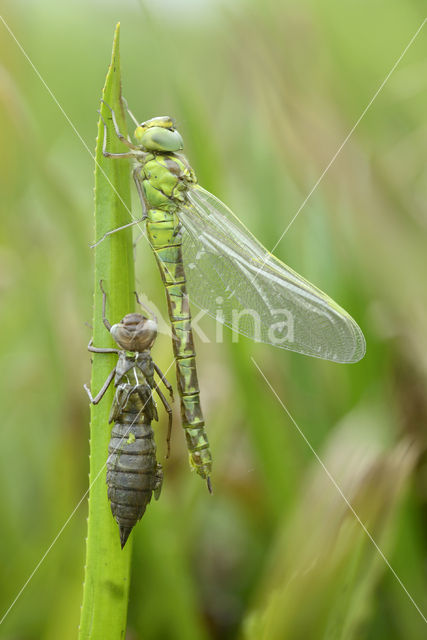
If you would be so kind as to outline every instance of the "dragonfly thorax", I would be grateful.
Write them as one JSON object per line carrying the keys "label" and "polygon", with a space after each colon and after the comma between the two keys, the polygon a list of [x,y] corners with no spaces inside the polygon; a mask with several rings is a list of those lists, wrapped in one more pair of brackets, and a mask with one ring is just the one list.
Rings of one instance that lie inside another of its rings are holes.
{"label": "dragonfly thorax", "polygon": [[142,315],[137,313],[132,313],[126,315],[120,322],[112,326],[110,332],[119,347],[127,351],[136,352],[142,352],[151,348],[157,335],[157,322]]}

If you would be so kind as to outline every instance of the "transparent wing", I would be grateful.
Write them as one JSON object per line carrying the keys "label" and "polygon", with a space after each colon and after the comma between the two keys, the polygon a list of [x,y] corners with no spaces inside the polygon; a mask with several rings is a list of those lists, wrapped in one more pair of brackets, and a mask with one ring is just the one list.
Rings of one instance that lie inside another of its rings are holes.
{"label": "transparent wing", "polygon": [[197,185],[188,191],[188,203],[181,208],[178,213],[182,226],[183,258],[190,300],[224,324],[236,331],[253,339],[308,355],[338,362],[355,362],[361,359],[365,352],[365,339],[360,329],[350,315],[330,298],[268,252],[221,201]]}

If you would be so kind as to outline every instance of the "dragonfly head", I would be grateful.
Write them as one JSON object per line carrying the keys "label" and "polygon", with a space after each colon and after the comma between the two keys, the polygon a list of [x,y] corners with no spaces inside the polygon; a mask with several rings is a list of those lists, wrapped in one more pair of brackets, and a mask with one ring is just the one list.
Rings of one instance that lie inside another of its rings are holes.
{"label": "dragonfly head", "polygon": [[141,314],[136,313],[132,313],[126,315],[120,322],[112,326],[110,332],[119,347],[127,351],[138,352],[142,352],[151,348],[157,336],[157,324],[156,320],[150,319]]}
{"label": "dragonfly head", "polygon": [[168,152],[175,152],[183,149],[183,141],[181,136],[175,128],[175,123],[173,119],[167,116],[163,116],[153,118],[140,124],[135,130],[134,135],[137,142],[145,149],[149,151]]}

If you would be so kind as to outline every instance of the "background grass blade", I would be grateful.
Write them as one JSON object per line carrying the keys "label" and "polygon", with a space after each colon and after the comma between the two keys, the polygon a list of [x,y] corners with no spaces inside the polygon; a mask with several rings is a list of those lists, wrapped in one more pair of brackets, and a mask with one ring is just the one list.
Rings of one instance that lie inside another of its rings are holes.
{"label": "background grass blade", "polygon": [[[265,639],[272,640],[307,638],[330,640],[348,640],[361,637],[360,633],[372,612],[375,590],[384,573],[391,573],[380,553],[320,465],[315,462],[307,477],[295,510],[283,521],[259,595],[260,607],[246,618],[245,640]],[[398,506],[409,475],[413,468],[419,453],[410,441],[402,441],[391,450],[384,449],[380,425],[364,413],[354,412],[344,423],[338,426],[326,449],[321,455],[327,468],[341,489],[357,515],[385,556],[389,558],[392,526],[398,517]],[[366,442],[370,437],[372,455],[367,454]]]}
{"label": "background grass blade", "polygon": [[[80,631],[80,639],[115,638],[124,638],[126,623],[131,551],[132,541],[128,542],[123,552],[120,548],[118,528],[112,517],[107,497],[105,464],[110,433],[108,418],[114,391],[111,386],[101,403],[91,409],[90,446],[90,487],[87,550],[83,601]],[[113,324],[133,309],[134,274],[131,230],[125,230],[107,238],[95,248],[94,310],[93,333],[95,346],[112,346],[112,341],[102,322],[102,298],[99,282],[102,278],[107,295],[107,315]],[[107,231],[130,222],[130,193],[128,160],[108,160],[101,154],[104,134],[102,121],[99,119],[96,155],[95,184],[95,236],[98,240]],[[121,131],[126,131],[121,98],[120,62],[119,53],[119,25],[117,25],[114,39],[112,59],[103,92],[103,99],[115,110]],[[92,393],[97,393],[116,362],[116,355],[93,354]],[[115,153],[124,150],[114,133],[109,109],[102,102],[102,114],[108,125],[108,148]]]}

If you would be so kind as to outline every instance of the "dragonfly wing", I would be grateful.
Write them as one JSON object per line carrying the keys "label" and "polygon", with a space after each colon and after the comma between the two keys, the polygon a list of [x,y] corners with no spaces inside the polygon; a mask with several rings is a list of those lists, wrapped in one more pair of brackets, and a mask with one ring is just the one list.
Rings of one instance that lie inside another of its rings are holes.
{"label": "dragonfly wing", "polygon": [[227,207],[214,196],[197,185],[188,191],[188,203],[179,210],[179,218],[182,224],[183,258],[190,300],[224,324],[236,331],[253,339],[308,355],[338,362],[355,362],[361,359],[365,352],[365,342],[362,332],[350,315],[329,297],[268,252]]}

